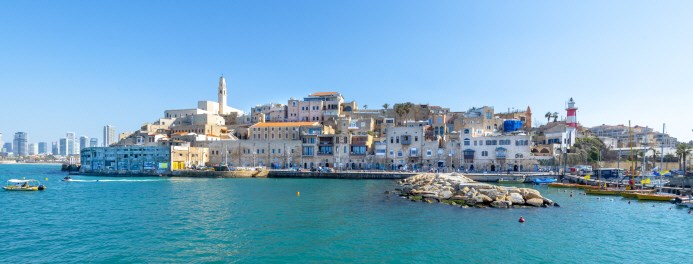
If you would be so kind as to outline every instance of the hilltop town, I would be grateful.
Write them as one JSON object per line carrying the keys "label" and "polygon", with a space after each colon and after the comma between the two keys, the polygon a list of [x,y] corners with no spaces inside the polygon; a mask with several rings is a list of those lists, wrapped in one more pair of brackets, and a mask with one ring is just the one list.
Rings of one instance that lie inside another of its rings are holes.
{"label": "hilltop town", "polygon": [[[558,113],[546,113],[547,124],[536,127],[532,126],[533,114],[529,106],[524,111],[497,112],[490,106],[474,107],[463,112],[455,112],[445,107],[407,102],[383,105],[381,109],[368,109],[354,101],[348,101],[338,92],[315,92],[302,99],[289,98],[286,104],[274,103],[254,106],[248,114],[227,105],[227,89],[224,77],[219,77],[218,102],[199,101],[195,108],[165,110],[162,117],[130,133],[123,133],[118,141],[107,147],[82,148],[80,160],[83,172],[114,173],[166,173],[176,170],[219,166],[238,167],[264,167],[272,169],[310,169],[327,168],[339,170],[463,171],[488,172],[515,172],[544,170],[545,165],[555,165],[581,137],[598,137],[611,149],[625,149],[628,139],[623,126],[601,126],[591,131],[583,127],[577,122],[575,101],[571,97],[565,104],[567,119],[557,121]],[[653,146],[660,146],[663,139],[668,149],[675,148],[676,139],[641,128],[634,129],[637,139],[631,142],[646,142],[645,137],[650,137]]]}

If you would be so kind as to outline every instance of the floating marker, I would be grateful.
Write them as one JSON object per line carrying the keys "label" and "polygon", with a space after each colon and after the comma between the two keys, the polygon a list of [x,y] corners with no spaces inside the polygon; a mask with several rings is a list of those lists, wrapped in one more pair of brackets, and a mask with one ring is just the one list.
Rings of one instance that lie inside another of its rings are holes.
{"label": "floating marker", "polygon": [[45,180],[48,181],[48,178],[46,176]]}
{"label": "floating marker", "polygon": [[300,196],[300,192],[296,192],[296,196]]}

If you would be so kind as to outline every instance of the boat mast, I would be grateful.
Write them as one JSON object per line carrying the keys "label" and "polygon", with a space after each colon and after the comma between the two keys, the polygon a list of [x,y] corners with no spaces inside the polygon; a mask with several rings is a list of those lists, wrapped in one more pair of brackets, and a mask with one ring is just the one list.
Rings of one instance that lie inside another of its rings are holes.
{"label": "boat mast", "polygon": [[660,174],[659,181],[659,185],[661,185],[662,175],[663,177],[662,173],[664,170],[663,162],[664,158],[664,139],[665,127],[665,123],[663,123],[663,127],[661,139],[661,144],[660,163],[660,170],[659,168]]}
{"label": "boat mast", "polygon": [[645,136],[643,150],[643,164],[641,170],[641,176],[645,177],[647,166],[646,159],[646,155],[648,144],[648,135],[647,130],[648,132],[648,127],[646,127],[645,131]]}
{"label": "boat mast", "polygon": [[629,136],[630,154],[630,158],[631,164],[630,168],[631,180],[634,180],[634,164],[633,151],[632,136],[631,121],[629,120]]}

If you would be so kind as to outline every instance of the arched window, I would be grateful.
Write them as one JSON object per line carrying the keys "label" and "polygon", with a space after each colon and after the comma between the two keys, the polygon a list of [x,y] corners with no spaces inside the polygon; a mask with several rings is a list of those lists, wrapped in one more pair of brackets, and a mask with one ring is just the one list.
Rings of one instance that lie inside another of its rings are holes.
{"label": "arched window", "polygon": [[468,129],[464,129],[464,134],[469,134],[470,132],[470,130]]}

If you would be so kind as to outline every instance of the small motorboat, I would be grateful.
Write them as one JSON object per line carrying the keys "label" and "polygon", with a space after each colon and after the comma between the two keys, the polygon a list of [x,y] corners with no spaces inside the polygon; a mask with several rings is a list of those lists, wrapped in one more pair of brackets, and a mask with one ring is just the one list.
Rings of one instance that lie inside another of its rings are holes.
{"label": "small motorboat", "polygon": [[663,201],[670,201],[678,197],[678,195],[672,194],[649,193],[648,193],[646,194],[638,194],[636,195],[638,200]]}
{"label": "small motorboat", "polygon": [[45,190],[45,186],[41,184],[38,180],[28,179],[30,180],[11,179],[6,182],[6,183],[3,189],[7,191],[34,191]]}
{"label": "small motorboat", "polygon": [[534,180],[533,178],[533,183],[538,184],[544,184],[553,183],[557,181],[557,179],[553,178],[535,178]]}
{"label": "small motorboat", "polygon": [[66,176],[61,180],[67,182],[72,181],[72,177],[68,175],[69,176]]}
{"label": "small motorboat", "polygon": [[620,189],[610,188],[603,188],[599,189],[585,189],[585,193],[587,194],[594,195],[621,195],[621,193],[625,190]]}

